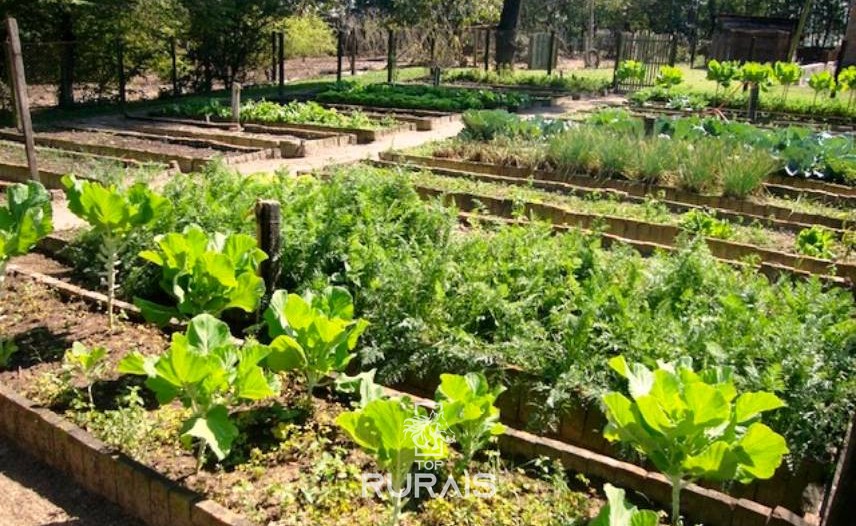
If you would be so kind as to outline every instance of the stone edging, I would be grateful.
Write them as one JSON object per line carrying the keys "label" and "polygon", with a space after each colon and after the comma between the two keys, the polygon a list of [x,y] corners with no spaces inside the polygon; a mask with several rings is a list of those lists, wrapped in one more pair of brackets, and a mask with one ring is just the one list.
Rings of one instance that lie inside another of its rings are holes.
{"label": "stone edging", "polygon": [[[116,503],[128,513],[144,521],[150,526],[253,526],[252,522],[178,485],[162,475],[120,453],[116,453],[86,432],[47,409],[38,406],[0,383],[0,432],[49,465],[71,476],[87,489]],[[509,454],[529,458],[545,455],[560,461],[567,469],[606,480],[628,489],[640,491],[662,505],[670,503],[671,494],[667,479],[661,474],[573,445],[510,428],[500,439],[500,449]],[[683,490],[682,509],[692,520],[702,521],[710,526],[808,526],[802,517],[780,506],[771,508],[746,499],[735,498],[717,491],[690,484]],[[40,274],[13,267],[13,271],[55,289],[61,284],[65,294],[82,296],[87,301],[103,304],[106,299],[103,295],[82,289]],[[432,401],[408,395],[421,405],[432,406]],[[388,395],[397,396],[405,393],[386,388]],[[128,309],[128,304],[119,303],[118,309]]]}

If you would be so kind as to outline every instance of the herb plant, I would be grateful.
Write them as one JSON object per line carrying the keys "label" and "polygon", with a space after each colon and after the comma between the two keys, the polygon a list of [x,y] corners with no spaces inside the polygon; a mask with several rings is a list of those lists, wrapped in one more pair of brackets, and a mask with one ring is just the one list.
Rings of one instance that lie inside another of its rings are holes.
{"label": "herb plant", "polygon": [[499,422],[500,412],[494,405],[498,396],[505,390],[502,386],[491,388],[482,373],[469,373],[465,375],[441,374],[441,382],[436,392],[437,412],[441,420],[448,428],[461,448],[462,457],[457,470],[462,471],[469,463],[477,452],[483,448],[493,439],[505,432],[505,426]]}
{"label": "herb plant", "polygon": [[255,238],[242,234],[223,235],[219,233],[209,236],[198,227],[190,226],[182,234],[172,233],[155,238],[158,249],[140,252],[141,258],[160,267],[162,276],[160,283],[161,289],[176,300],[176,306],[165,306],[140,298],[135,298],[135,303],[148,321],[162,325],[167,324],[172,317],[191,317],[204,313],[216,316],[229,309],[235,308],[250,313],[256,310],[265,291],[264,282],[258,274],[259,264],[268,257],[258,246]]}
{"label": "herb plant", "polygon": [[278,384],[259,366],[271,351],[268,347],[252,342],[237,346],[227,325],[209,314],[202,314],[192,319],[185,334],[175,333],[168,351],[159,356],[144,356],[136,352],[130,353],[119,363],[118,372],[146,377],[146,386],[154,392],[160,405],[164,405],[178,399],[184,407],[190,409],[190,416],[182,423],[181,436],[186,446],[197,440],[197,468],[202,468],[206,447],[221,461],[227,457],[239,431],[229,416],[230,410],[244,402],[255,402],[274,396],[278,391]]}
{"label": "herb plant", "polygon": [[762,413],[783,407],[783,402],[772,393],[764,392],[745,393],[738,396],[729,370],[723,368],[698,373],[693,371],[691,360],[681,360],[676,363],[662,364],[653,372],[641,364],[628,364],[623,356],[609,360],[610,367],[627,380],[630,398],[618,392],[610,392],[602,397],[608,423],[603,435],[611,442],[620,441],[629,445],[648,458],[669,480],[672,486],[672,525],[680,525],[680,491],[689,480],[738,481],[745,484],[757,479],[770,479],[788,452],[784,438],[759,421]]}
{"label": "herb plant", "polygon": [[109,325],[112,330],[114,323],[113,305],[116,291],[116,278],[120,252],[127,238],[133,230],[149,225],[166,213],[169,209],[169,203],[161,196],[149,190],[144,183],[138,183],[124,191],[113,185],[106,186],[96,182],[77,180],[74,176],[66,175],[62,180],[68,200],[70,211],[88,223],[101,239],[101,245],[98,257],[104,268],[103,275],[107,283]]}
{"label": "herb plant", "polygon": [[303,297],[283,291],[276,291],[273,295],[269,306],[264,315],[269,335],[273,340],[270,346],[272,351],[266,363],[272,371],[296,371],[302,375],[306,383],[307,392],[311,395],[314,388],[330,373],[343,371],[354,356],[353,351],[359,337],[369,324],[365,320],[353,318],[353,301],[351,295],[342,287],[328,287],[319,294],[307,292]]}

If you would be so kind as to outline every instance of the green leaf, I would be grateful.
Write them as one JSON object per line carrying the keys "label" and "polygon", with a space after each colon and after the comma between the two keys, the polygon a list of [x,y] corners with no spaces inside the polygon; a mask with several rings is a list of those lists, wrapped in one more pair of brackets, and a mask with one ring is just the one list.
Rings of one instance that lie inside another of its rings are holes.
{"label": "green leaf", "polygon": [[202,314],[193,318],[188,325],[187,336],[187,342],[194,350],[202,354],[207,354],[216,348],[229,344],[232,338],[228,325],[208,314]]}
{"label": "green leaf", "polygon": [[737,452],[740,464],[738,468],[738,480],[746,484],[754,479],[768,479],[772,477],[781,463],[783,458],[789,451],[784,438],[765,425],[760,423],[751,424],[737,446]]}
{"label": "green leaf", "polygon": [[784,402],[772,393],[760,392],[755,393],[746,393],[737,398],[735,412],[736,422],[741,424],[749,421],[755,418],[764,412],[774,410],[785,406]]}
{"label": "green leaf", "polygon": [[306,355],[303,349],[295,339],[285,335],[276,338],[270,345],[272,352],[267,358],[267,365],[273,372],[285,371],[289,371],[306,367],[308,363]]}
{"label": "green leaf", "polygon": [[637,507],[626,502],[624,490],[615,487],[607,483],[604,488],[608,503],[602,508],[597,517],[590,522],[589,526],[658,526],[659,522],[659,518],[655,512],[648,510],[638,510]]}
{"label": "green leaf", "polygon": [[723,481],[733,480],[735,476],[737,467],[737,458],[733,453],[729,444],[723,441],[717,441],[712,444],[703,451],[697,455],[688,456],[683,464],[684,469],[690,474],[696,477],[712,480]]}
{"label": "green leaf", "polygon": [[712,427],[724,423],[730,416],[730,410],[729,405],[720,391],[714,387],[700,381],[698,382],[692,382],[684,386],[684,394],[687,406],[693,413],[693,424],[700,427]]}
{"label": "green leaf", "polygon": [[239,434],[239,430],[229,419],[228,410],[221,404],[210,409],[206,414],[193,418],[186,423],[182,430],[182,437],[192,437],[203,441],[208,448],[214,453],[219,461],[225,459],[231,448],[232,444]]}
{"label": "green leaf", "polygon": [[141,313],[146,321],[157,325],[163,327],[169,324],[172,319],[179,316],[178,311],[174,308],[161,305],[139,298],[133,298],[134,305],[140,309]]}

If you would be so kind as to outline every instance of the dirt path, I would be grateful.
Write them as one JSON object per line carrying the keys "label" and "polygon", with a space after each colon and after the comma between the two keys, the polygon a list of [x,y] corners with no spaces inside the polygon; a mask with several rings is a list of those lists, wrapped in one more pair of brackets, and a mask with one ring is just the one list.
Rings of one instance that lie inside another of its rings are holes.
{"label": "dirt path", "polygon": [[122,514],[116,506],[87,492],[64,475],[34,460],[4,439],[0,439],[0,523],[4,526],[143,526],[142,524]]}

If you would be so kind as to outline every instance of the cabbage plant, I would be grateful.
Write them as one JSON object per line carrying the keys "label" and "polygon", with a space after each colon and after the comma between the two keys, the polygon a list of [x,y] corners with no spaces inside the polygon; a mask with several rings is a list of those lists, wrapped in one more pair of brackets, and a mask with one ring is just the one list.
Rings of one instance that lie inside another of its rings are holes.
{"label": "cabbage plant", "polygon": [[164,326],[172,317],[187,318],[204,313],[218,316],[226,310],[235,308],[250,313],[257,309],[265,290],[264,282],[258,274],[259,266],[268,256],[258,247],[255,238],[242,234],[227,235],[216,233],[210,236],[196,226],[191,226],[182,233],[170,233],[156,238],[157,249],[143,251],[139,254],[142,259],[161,267],[162,277],[160,283],[161,288],[175,300],[176,306],[165,306],[139,298],[133,300],[148,321]]}
{"label": "cabbage plant", "polygon": [[138,183],[124,191],[113,185],[106,186],[94,181],[81,181],[70,175],[66,175],[62,179],[70,211],[88,223],[101,240],[101,246],[98,258],[104,267],[103,276],[107,283],[109,328],[114,327],[114,316],[113,307],[116,289],[116,279],[119,263],[119,256],[130,234],[135,230],[150,224],[166,214],[170,208],[169,202],[163,197],[149,190],[144,183]]}
{"label": "cabbage plant", "polygon": [[242,403],[259,401],[276,395],[280,386],[260,365],[270,352],[269,347],[253,342],[248,342],[239,347],[231,335],[228,325],[208,314],[202,314],[192,319],[185,334],[174,333],[168,351],[159,356],[145,356],[137,352],[129,353],[118,365],[118,372],[146,377],[145,385],[155,394],[159,404],[164,405],[178,399],[184,407],[191,411],[181,428],[181,440],[187,448],[197,440],[197,469],[201,468],[207,448],[221,461],[227,457],[239,431],[230,418],[230,409]]}
{"label": "cabbage plant", "polygon": [[625,501],[625,490],[613,486],[608,483],[604,485],[604,492],[607,498],[607,504],[602,507],[599,513],[589,524],[589,526],[659,526],[659,518],[656,512],[649,510],[641,510]]}
{"label": "cabbage plant", "polygon": [[641,364],[628,364],[622,356],[610,359],[609,366],[627,380],[630,398],[619,392],[610,392],[602,397],[608,422],[603,434],[609,441],[626,443],[645,456],[668,478],[672,486],[672,523],[677,526],[679,522],[681,487],[691,480],[701,479],[716,481],[737,481],[745,484],[757,479],[770,479],[789,451],[784,438],[759,421],[762,413],[783,407],[784,403],[772,393],[755,392],[738,395],[731,378],[730,370],[722,368],[701,373],[693,372],[691,359],[683,359],[675,363],[663,363],[653,372]]}
{"label": "cabbage plant", "polygon": [[36,244],[40,240],[52,232],[53,228],[52,217],[52,210],[49,193],[40,183],[30,182],[26,184],[16,184],[9,187],[6,192],[6,202],[0,209],[0,285],[2,285],[5,275],[6,266],[11,258],[23,255],[30,251]]}
{"label": "cabbage plant", "polygon": [[274,293],[269,306],[264,315],[269,335],[273,340],[271,344],[272,353],[267,360],[268,367],[275,372],[286,371],[296,371],[304,377],[308,394],[330,373],[343,371],[354,356],[353,351],[359,337],[369,324],[366,320],[354,319],[353,301],[349,291],[340,287],[328,287],[319,294],[309,291],[302,296],[291,294],[281,290]]}

